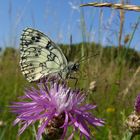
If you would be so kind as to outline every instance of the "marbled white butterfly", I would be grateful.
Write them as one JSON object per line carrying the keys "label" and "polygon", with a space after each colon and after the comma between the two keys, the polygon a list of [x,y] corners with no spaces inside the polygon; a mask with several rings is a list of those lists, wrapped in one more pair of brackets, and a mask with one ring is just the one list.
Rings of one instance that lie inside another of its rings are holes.
{"label": "marbled white butterfly", "polygon": [[78,70],[79,68],[79,63],[68,63],[66,58],[61,49],[47,36],[41,32],[37,30],[30,28],[28,28],[24,30],[22,36],[21,35],[20,52],[20,62],[21,70],[26,79],[30,82],[37,81],[45,77],[52,76],[59,76],[63,79],[70,77],[71,73]]}

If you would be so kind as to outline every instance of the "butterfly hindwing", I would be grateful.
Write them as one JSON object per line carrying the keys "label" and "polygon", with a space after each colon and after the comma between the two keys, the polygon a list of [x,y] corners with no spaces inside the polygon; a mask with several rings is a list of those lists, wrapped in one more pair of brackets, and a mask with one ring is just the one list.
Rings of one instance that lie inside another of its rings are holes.
{"label": "butterfly hindwing", "polygon": [[56,46],[54,42],[50,41],[52,40],[44,34],[39,31],[35,30],[31,28],[28,28],[24,30],[22,36],[21,35],[20,51],[21,55],[20,62],[21,69],[23,74],[29,82],[36,81],[40,79],[45,76],[52,75],[59,73],[60,71],[64,69],[67,64],[67,61],[65,57],[60,48]]}

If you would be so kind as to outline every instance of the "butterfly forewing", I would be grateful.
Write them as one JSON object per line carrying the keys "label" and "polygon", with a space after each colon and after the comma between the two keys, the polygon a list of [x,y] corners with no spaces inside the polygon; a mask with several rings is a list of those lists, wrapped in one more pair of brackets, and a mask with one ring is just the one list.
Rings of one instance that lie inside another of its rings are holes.
{"label": "butterfly forewing", "polygon": [[23,74],[29,82],[36,81],[44,77],[45,76],[57,74],[61,71],[67,66],[67,62],[66,58],[59,47],[56,46],[54,42],[50,41],[52,40],[44,34],[37,30],[35,30],[31,28],[28,28],[24,30],[22,36],[21,35],[20,51],[21,55],[20,59],[20,63],[21,69]]}

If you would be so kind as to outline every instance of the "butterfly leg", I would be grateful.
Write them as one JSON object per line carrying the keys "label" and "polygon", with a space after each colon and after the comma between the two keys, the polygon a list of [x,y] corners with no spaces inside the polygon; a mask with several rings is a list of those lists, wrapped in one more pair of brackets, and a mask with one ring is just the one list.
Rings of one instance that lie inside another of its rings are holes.
{"label": "butterfly leg", "polygon": [[76,90],[76,86],[78,82],[78,78],[74,77],[71,77],[70,75],[69,79],[71,79],[75,80],[75,85],[74,86]]}

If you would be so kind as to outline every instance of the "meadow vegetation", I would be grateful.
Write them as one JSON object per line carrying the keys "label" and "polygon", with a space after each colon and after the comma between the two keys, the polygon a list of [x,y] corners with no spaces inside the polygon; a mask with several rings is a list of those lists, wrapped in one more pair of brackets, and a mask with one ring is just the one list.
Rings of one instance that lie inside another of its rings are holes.
{"label": "meadow vegetation", "polygon": [[[78,44],[72,44],[71,48],[68,45],[60,44],[64,53],[67,57],[69,61],[75,61],[80,59],[81,55],[81,47],[84,46],[84,47],[85,61],[80,63],[80,71],[74,75],[79,79],[78,81],[77,88],[83,88],[87,93],[87,99],[89,103],[97,104],[97,109],[93,113],[99,118],[104,118],[106,122],[105,126],[100,128],[95,131],[95,129],[92,131],[95,136],[97,140],[123,140],[125,133],[126,129],[124,123],[125,118],[133,111],[135,98],[140,91],[140,70],[139,66],[140,62],[140,53],[132,49],[127,49],[125,46],[121,48],[111,46],[103,47],[99,44],[91,43],[80,43]],[[31,126],[20,136],[16,135],[20,126],[13,126],[12,124],[15,117],[10,111],[9,105],[14,101],[20,100],[17,97],[23,94],[25,88],[29,87],[31,84],[26,81],[22,74],[20,70],[19,63],[19,50],[11,47],[6,47],[0,54],[0,117],[0,140],[33,140],[35,139],[34,135],[35,131],[33,126]],[[94,81],[95,85],[93,89],[90,88],[90,83]],[[74,140],[79,140],[76,135]],[[140,137],[138,136],[134,139],[138,140]],[[72,79],[69,84],[73,84]]]}

